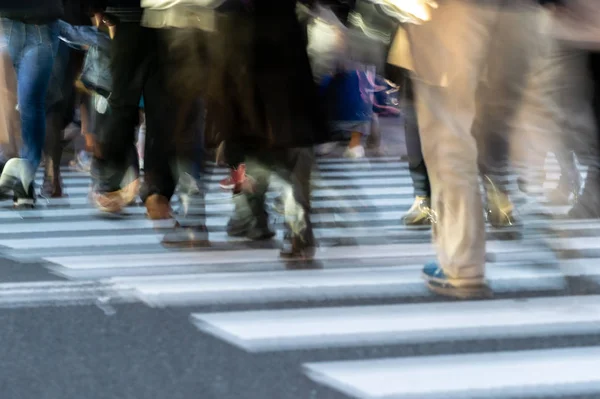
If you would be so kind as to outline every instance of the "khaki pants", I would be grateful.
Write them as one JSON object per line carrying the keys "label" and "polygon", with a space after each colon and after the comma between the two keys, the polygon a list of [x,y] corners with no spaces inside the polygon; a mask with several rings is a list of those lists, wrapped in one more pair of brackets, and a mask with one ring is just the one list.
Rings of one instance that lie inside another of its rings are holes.
{"label": "khaki pants", "polygon": [[440,264],[451,279],[481,278],[484,274],[485,256],[485,227],[479,181],[479,164],[490,165],[507,155],[507,148],[502,148],[497,152],[478,154],[478,142],[488,150],[491,140],[505,145],[515,117],[515,111],[520,105],[531,49],[523,50],[536,41],[531,30],[540,33],[533,22],[538,9],[524,1],[522,5],[503,6],[503,1],[491,2],[446,0],[434,11],[431,22],[408,28],[414,67],[416,103],[423,153],[431,182],[432,194],[432,207],[435,212],[434,239]]}

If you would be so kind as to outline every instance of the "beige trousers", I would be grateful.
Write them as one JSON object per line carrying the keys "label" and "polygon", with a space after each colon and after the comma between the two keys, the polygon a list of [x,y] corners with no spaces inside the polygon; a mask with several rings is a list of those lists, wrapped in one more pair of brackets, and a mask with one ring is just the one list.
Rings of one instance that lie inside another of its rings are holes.
{"label": "beige trousers", "polygon": [[423,154],[428,168],[432,191],[432,206],[437,216],[433,234],[439,262],[448,276],[455,279],[483,278],[485,261],[485,230],[483,208],[479,180],[478,155],[478,140],[488,140],[486,133],[491,131],[495,140],[503,136],[506,140],[515,118],[515,109],[520,107],[531,49],[524,51],[534,40],[531,30],[539,33],[533,22],[538,9],[525,0],[522,5],[503,6],[503,1],[475,1],[447,0],[439,2],[439,8],[434,11],[431,22],[408,28],[413,59],[416,102]]}

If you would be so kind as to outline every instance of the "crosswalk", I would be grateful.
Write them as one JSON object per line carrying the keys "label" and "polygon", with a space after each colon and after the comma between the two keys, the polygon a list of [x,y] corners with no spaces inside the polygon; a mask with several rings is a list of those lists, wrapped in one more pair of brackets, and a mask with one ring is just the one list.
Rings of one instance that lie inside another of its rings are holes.
{"label": "crosswalk", "polygon": [[[146,219],[143,206],[130,207],[120,216],[101,215],[87,203],[89,179],[85,174],[65,169],[63,176],[67,198],[40,200],[36,210],[16,212],[8,203],[0,203],[0,255],[25,264],[39,262],[62,281],[0,284],[0,307],[94,302],[110,315],[115,302],[141,302],[153,307],[191,306],[190,321],[198,330],[249,354],[281,353],[382,346],[399,349],[386,358],[316,358],[297,364],[298,371],[320,386],[353,398],[400,398],[404,399],[469,398],[600,397],[600,250],[600,221],[527,219],[528,233],[517,241],[506,240],[500,231],[489,229],[487,274],[496,297],[492,300],[457,302],[436,297],[427,291],[419,275],[423,263],[435,257],[428,229],[403,227],[399,221],[412,202],[412,189],[406,163],[392,157],[361,161],[319,159],[313,178],[314,231],[321,244],[314,263],[300,267],[278,259],[277,243],[259,245],[226,236],[225,226],[233,207],[229,194],[219,191],[218,184],[227,171],[214,167],[208,176],[207,208],[211,247],[195,251],[166,249],[159,244],[163,234],[174,225],[171,221],[152,222]],[[557,163],[550,162],[545,166],[550,187],[560,175]],[[552,213],[565,214],[566,207],[547,207]]]}

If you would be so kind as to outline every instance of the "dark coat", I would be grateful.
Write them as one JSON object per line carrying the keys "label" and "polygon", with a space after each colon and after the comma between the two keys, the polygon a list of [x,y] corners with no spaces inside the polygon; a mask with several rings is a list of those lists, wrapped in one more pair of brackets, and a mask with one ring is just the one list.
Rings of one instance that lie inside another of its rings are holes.
{"label": "dark coat", "polygon": [[207,90],[208,112],[223,140],[240,143],[246,148],[285,148],[311,146],[328,139],[327,123],[319,101],[317,87],[314,81],[306,49],[307,45],[306,29],[300,24],[296,15],[296,2],[292,0],[252,0],[253,7],[249,12],[224,13],[218,21],[218,34],[213,37],[210,44],[210,67],[207,72]]}
{"label": "dark coat", "polygon": [[63,17],[64,13],[63,4],[62,0],[2,0],[0,3],[0,17],[12,19],[30,23],[43,23],[50,22]]}

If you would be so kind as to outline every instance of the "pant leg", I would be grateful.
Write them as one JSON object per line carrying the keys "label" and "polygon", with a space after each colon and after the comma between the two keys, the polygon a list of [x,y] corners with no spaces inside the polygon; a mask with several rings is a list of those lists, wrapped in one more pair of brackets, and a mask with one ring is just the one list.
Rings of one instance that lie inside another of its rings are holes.
{"label": "pant leg", "polygon": [[62,103],[59,103],[47,111],[46,118],[46,138],[44,151],[46,158],[45,172],[48,177],[58,177],[60,172],[60,160],[62,153],[62,138],[64,126],[64,108]]}
{"label": "pant leg", "polygon": [[494,21],[497,11],[494,7],[482,6],[475,3],[450,0],[441,4],[434,12],[431,22],[420,26],[410,27],[409,31],[416,75],[414,80],[415,86],[416,106],[423,153],[431,182],[432,196],[432,207],[436,217],[433,227],[433,237],[440,265],[451,278],[475,278],[484,276],[485,254],[485,232],[482,201],[479,188],[477,158],[477,146],[471,130],[475,114],[475,94],[485,59],[490,27]]}
{"label": "pant leg", "polygon": [[278,167],[275,171],[290,184],[294,202],[292,203],[293,207],[290,210],[289,200],[283,202],[286,209],[286,223],[288,227],[294,235],[300,235],[311,240],[311,245],[314,238],[312,224],[310,219],[311,209],[311,172],[315,161],[313,148],[308,147],[303,147],[299,148],[292,148],[282,152],[281,157],[278,161]]}
{"label": "pant leg", "polygon": [[[517,136],[524,136],[521,140],[517,137],[513,137],[513,152],[517,152],[515,157],[525,161],[528,180],[540,184],[545,180],[544,164],[548,152],[554,153],[560,165],[563,177],[572,182],[579,181],[573,152],[579,152],[583,160],[586,156],[579,151],[588,152],[592,149],[598,148],[591,104],[592,85],[587,68],[587,56],[584,51],[570,47],[546,34],[539,38],[542,54],[534,65],[518,124],[520,131]],[[539,16],[543,32],[548,31],[544,27],[552,23],[552,14],[540,9]]]}
{"label": "pant leg", "polygon": [[429,179],[421,148],[421,142],[416,113],[414,99],[414,90],[409,71],[391,64],[386,64],[386,77],[398,85],[401,91],[400,96],[404,126],[407,154],[409,162],[409,169],[415,196],[420,196],[431,197],[431,191]]}
{"label": "pant leg", "polygon": [[512,134],[523,135],[522,128],[517,117],[527,89],[529,74],[532,64],[540,55],[542,39],[539,28],[539,7],[533,3],[515,3],[500,8],[490,29],[492,33],[490,39],[485,67],[479,83],[476,95],[477,112],[472,131],[478,142],[480,171],[492,180],[495,186],[501,191],[506,193],[509,173],[510,141]]}
{"label": "pant leg", "polygon": [[[599,196],[600,190],[600,156],[597,145],[591,146],[586,158],[588,158],[588,169],[582,193],[579,199],[580,206],[582,206],[591,212],[590,215],[596,217],[600,216],[600,200]],[[589,69],[593,82],[593,89],[592,104],[596,130],[596,137],[594,141],[597,143],[600,142],[600,52],[594,52],[589,54]]]}
{"label": "pant leg", "polygon": [[431,188],[426,164],[422,152],[421,141],[414,101],[413,86],[408,75],[404,81],[404,91],[407,94],[404,99],[403,114],[405,130],[405,137],[407,153],[409,161],[409,169],[411,178],[413,183],[414,195],[427,197],[431,197]]}
{"label": "pant leg", "polygon": [[96,160],[99,168],[99,191],[114,191],[119,189],[123,176],[131,161],[132,148],[135,148],[135,129],[139,120],[138,108],[144,85],[145,76],[144,72],[147,67],[148,54],[151,49],[150,44],[153,37],[153,31],[142,27],[137,23],[121,23],[118,28],[112,44],[110,66],[113,82],[112,92],[109,98],[109,108],[106,118],[106,122],[99,126],[101,132],[98,136],[100,147],[100,158]]}
{"label": "pant leg", "polygon": [[[170,199],[175,191],[177,181],[173,170],[175,154],[175,146],[174,137],[178,128],[174,125],[172,115],[177,111],[173,103],[172,97],[167,90],[166,79],[165,61],[160,50],[161,43],[159,37],[159,32],[153,31],[148,33],[148,52],[143,72],[144,76],[143,90],[146,124],[146,129],[144,166],[145,180],[141,195],[143,201],[152,194],[157,194]],[[137,109],[139,98],[136,107],[136,112],[139,116]]]}
{"label": "pant leg", "polygon": [[293,235],[300,236],[313,240],[312,226],[310,221],[311,205],[310,207],[311,195],[310,179],[314,160],[313,148],[298,148],[265,150],[247,149],[245,160],[247,167],[247,175],[253,180],[253,190],[244,194],[254,218],[259,219],[265,219],[265,200],[271,177],[274,173],[281,182],[283,186],[282,196],[284,200],[286,227]]}
{"label": "pant leg", "polygon": [[[169,163],[174,182],[182,183],[182,190],[187,191],[196,191],[200,184],[200,178],[203,165],[205,113],[205,104],[201,97],[207,77],[205,68],[207,39],[204,32],[194,29],[172,29],[162,31],[160,35],[160,46],[158,58],[165,77],[166,96],[171,104],[169,114],[174,116],[169,119],[170,125],[165,127],[169,133],[170,144]],[[183,187],[187,183],[193,183],[193,187]]]}
{"label": "pant leg", "polygon": [[17,90],[18,104],[21,120],[23,145],[21,151],[21,157],[27,159],[34,169],[38,167],[41,160],[46,131],[46,98],[54,61],[58,45],[58,32],[56,24],[40,25],[31,25],[16,21],[3,21],[3,25],[9,23],[11,27],[10,35],[8,39],[8,48],[15,68],[17,79]]}

